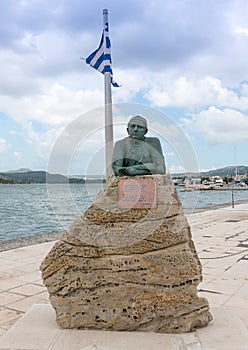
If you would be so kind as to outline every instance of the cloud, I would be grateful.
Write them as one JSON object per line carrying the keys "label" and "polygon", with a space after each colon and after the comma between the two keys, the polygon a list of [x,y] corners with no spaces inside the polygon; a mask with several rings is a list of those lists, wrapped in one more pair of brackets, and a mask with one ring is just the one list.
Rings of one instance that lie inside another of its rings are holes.
{"label": "cloud", "polygon": [[15,151],[13,154],[13,156],[14,158],[19,160],[20,159],[22,158],[22,153],[20,152]]}
{"label": "cloud", "polygon": [[170,174],[171,172],[171,174],[178,173],[184,173],[186,171],[184,167],[180,165],[170,165],[168,170]]}
{"label": "cloud", "polygon": [[[43,130],[40,130],[40,125],[37,127],[36,123],[30,121],[25,124],[23,128],[26,142],[30,149],[32,149],[38,161],[44,166],[52,159],[49,170],[52,172],[61,172],[65,174],[68,172],[72,162],[77,162],[83,169],[88,160],[96,152],[104,148],[104,108],[100,107],[89,111],[85,113],[81,113],[77,118],[73,118],[66,126],[60,126],[56,123]],[[102,159],[105,158],[103,154]]]}
{"label": "cloud", "polygon": [[[185,95],[185,100],[189,100],[193,104],[193,95],[198,103],[200,92],[197,85],[190,85],[190,79],[204,80],[206,76],[218,76],[236,80],[248,75],[246,60],[248,49],[247,42],[240,41],[234,33],[244,31],[245,26],[237,27],[237,19],[244,22],[245,14],[230,1],[225,3],[212,1],[201,3],[190,0],[178,3],[165,3],[161,0],[157,1],[149,0],[146,4],[141,1],[118,3],[112,0],[108,2],[114,68],[116,73],[120,72],[121,82],[123,86],[119,93],[123,99],[128,99],[137,91],[151,85],[151,91],[146,95],[150,101],[156,100],[158,107],[167,103],[183,103],[184,83],[192,96]],[[29,97],[43,93],[56,83],[63,85],[79,84],[79,78],[75,79],[75,74],[87,75],[85,80],[82,76],[81,85],[87,86],[86,90],[91,88],[91,78],[95,75],[79,60],[79,56],[87,56],[98,45],[102,28],[102,8],[97,1],[82,4],[80,0],[75,0],[72,7],[67,1],[38,1],[34,3],[29,1],[17,2],[13,0],[3,3],[1,25],[7,39],[2,41],[3,50],[0,56],[1,71],[0,75],[1,83],[0,92],[6,96],[17,97],[22,96]],[[169,82],[166,87],[159,84],[159,79]],[[193,71],[196,76],[189,78],[185,75]],[[128,6],[129,12],[124,11]]]}
{"label": "cloud", "polygon": [[233,144],[236,142],[248,142],[248,136],[247,132],[248,128],[248,115],[242,113],[233,109],[225,108],[222,110],[212,106],[205,110],[204,110],[197,114],[192,115],[191,118],[183,118],[182,121],[186,128],[194,131],[204,136],[205,139],[211,144]]}
{"label": "cloud", "polygon": [[[174,119],[189,115],[183,122],[187,132],[197,129],[209,142],[228,142],[230,125],[221,131],[222,119],[233,121],[233,115],[243,128],[247,127],[246,123],[248,104],[248,82],[244,80],[248,75],[248,37],[247,33],[248,11],[248,4],[246,0],[209,1],[201,2],[194,0],[171,2],[160,0],[135,1],[129,0],[123,1],[109,0],[104,4],[109,10],[110,32],[114,77],[123,87],[113,90],[113,103],[124,102],[137,102],[170,111],[172,107],[180,112]],[[78,0],[73,1],[73,6],[66,0],[44,0],[30,1],[2,0],[1,5],[0,38],[0,81],[0,100],[1,112],[17,122],[23,137],[33,149],[38,159],[45,159],[59,133],[72,121],[80,115],[96,107],[104,105],[103,76],[80,60],[80,56],[87,57],[99,44],[102,28],[102,4],[97,0],[89,2]],[[81,120],[80,126],[86,135],[103,125],[99,115]],[[87,151],[93,152],[98,146],[93,139],[87,141],[87,148],[82,147],[82,154],[86,155]],[[244,129],[235,124],[234,129],[235,139],[246,140]],[[15,144],[8,134],[1,134],[7,144]],[[163,130],[164,135],[173,135],[174,129]],[[202,114],[207,122],[202,126]],[[175,140],[174,147],[179,147]]]}
{"label": "cloud", "polygon": [[[196,6],[194,1],[188,1],[177,3],[157,1],[150,1],[147,3],[140,4],[140,14],[135,18],[122,18],[118,26],[114,27],[113,32],[113,39],[120,37],[124,31],[125,35],[122,39],[121,43],[124,55],[119,55],[117,50],[117,60],[121,63],[121,67],[128,67],[133,66],[136,68],[141,66],[150,68],[156,71],[177,65],[179,61],[186,62],[196,53],[211,48],[216,37],[216,33],[221,36],[224,35],[224,30],[223,21],[220,21],[219,16],[227,11],[228,6],[222,7],[211,1],[207,3],[198,2]],[[199,29],[204,28],[204,30]]]}
{"label": "cloud", "polygon": [[235,34],[239,35],[243,35],[247,37],[248,37],[248,27],[237,27],[234,31]]}
{"label": "cloud", "polygon": [[245,82],[240,83],[238,87],[234,88],[226,87],[221,79],[211,76],[207,76],[200,78],[196,78],[191,74],[178,76],[178,72],[157,74],[152,74],[138,70],[130,70],[124,71],[118,71],[118,78],[120,82],[125,81],[122,87],[113,91],[115,102],[121,102],[126,100],[133,101],[138,97],[142,97],[144,101],[148,101],[152,106],[161,108],[170,107],[196,109],[207,107],[213,105],[219,107],[223,106],[246,111],[248,107],[248,84]]}
{"label": "cloud", "polygon": [[0,153],[1,153],[5,152],[10,145],[9,145],[5,139],[1,138],[0,139]]}
{"label": "cloud", "polygon": [[[235,18],[245,18],[245,13],[236,9],[229,0],[225,3],[212,1],[197,3],[193,0],[177,3],[150,0],[146,3],[139,1],[134,1],[117,2],[112,0],[108,3],[114,67],[124,70],[131,68],[147,70],[151,72],[166,72],[176,69],[180,74],[193,69],[204,75],[212,74],[217,64],[219,75],[224,67],[239,66],[239,62],[244,62],[241,55],[237,55],[240,49],[247,51],[246,46],[237,41],[234,32],[237,27]],[[80,65],[77,61],[80,55],[85,56],[95,49],[99,42],[102,28],[102,7],[94,0],[90,3],[75,0],[72,7],[68,1],[38,1],[34,3],[27,1],[17,2],[13,0],[3,4],[1,25],[4,33],[2,47],[7,49],[8,54],[15,53],[16,69],[26,70],[26,77],[29,81],[28,73],[35,73],[40,79],[49,78],[79,70]],[[223,48],[228,51],[230,55],[222,56]]]}
{"label": "cloud", "polygon": [[61,131],[61,128],[50,128],[46,131],[40,132],[35,131],[32,122],[27,122],[23,127],[23,129],[25,133],[25,138],[26,142],[29,146],[35,153],[36,157],[38,157],[41,161],[45,161],[47,160],[47,156],[51,150],[51,148],[55,141]]}
{"label": "cloud", "polygon": [[248,108],[248,97],[246,84],[243,85],[243,94],[240,96],[234,91],[223,86],[221,81],[215,77],[207,76],[202,79],[191,79],[185,76],[175,77],[172,79],[167,79],[165,75],[160,76],[160,81],[157,76],[156,79],[152,82],[151,87],[145,94],[145,97],[154,105],[160,107],[173,106],[185,108],[195,108],[203,106],[207,106],[213,104],[219,106],[230,106],[240,108]]}
{"label": "cloud", "polygon": [[24,123],[31,120],[38,121],[47,125],[56,126],[64,126],[81,114],[97,106],[102,105],[103,97],[103,92],[95,90],[79,90],[75,92],[64,86],[54,82],[47,90],[38,95],[22,97],[16,100],[16,99],[12,97],[0,96],[0,100],[2,111],[20,123]]}

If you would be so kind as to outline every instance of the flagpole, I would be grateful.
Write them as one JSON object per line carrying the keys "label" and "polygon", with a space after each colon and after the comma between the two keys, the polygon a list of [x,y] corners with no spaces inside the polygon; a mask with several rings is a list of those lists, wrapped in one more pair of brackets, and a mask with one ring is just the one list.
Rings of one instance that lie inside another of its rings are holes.
{"label": "flagpole", "polygon": [[[105,153],[106,161],[105,159],[106,165],[106,175],[107,179],[112,173],[112,164],[113,142],[113,126],[112,105],[112,101],[111,80],[111,73],[109,72],[105,72],[104,75],[104,80],[105,102]],[[104,29],[107,23],[108,25],[108,10],[104,8],[103,13],[103,21]]]}

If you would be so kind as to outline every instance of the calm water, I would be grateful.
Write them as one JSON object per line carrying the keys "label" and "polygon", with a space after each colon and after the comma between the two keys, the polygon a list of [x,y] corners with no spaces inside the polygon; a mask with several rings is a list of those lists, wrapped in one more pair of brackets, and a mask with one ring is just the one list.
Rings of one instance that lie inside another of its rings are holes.
{"label": "calm water", "polygon": [[[33,236],[39,235],[44,233],[57,232],[65,229],[73,222],[76,217],[90,205],[95,196],[102,187],[102,184],[81,185],[77,184],[69,185],[52,185],[47,189],[46,184],[34,184],[30,185],[0,185],[0,241],[5,241],[17,238]],[[181,192],[178,187],[179,197],[185,209],[191,209],[211,206],[226,203],[231,203],[231,191],[226,190],[218,191]],[[248,190],[234,191],[235,200],[248,200]]]}

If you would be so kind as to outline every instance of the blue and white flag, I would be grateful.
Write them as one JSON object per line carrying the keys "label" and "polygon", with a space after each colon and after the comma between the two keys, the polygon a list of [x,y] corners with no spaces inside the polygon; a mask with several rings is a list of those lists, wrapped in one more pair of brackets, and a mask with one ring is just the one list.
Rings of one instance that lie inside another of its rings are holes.
{"label": "blue and white flag", "polygon": [[111,82],[114,87],[119,87],[119,86],[113,79],[112,65],[111,54],[111,45],[109,37],[109,34],[108,23],[106,23],[102,35],[99,47],[92,53],[86,58],[86,63],[88,64],[103,74],[107,73],[105,72],[110,72],[111,76]]}

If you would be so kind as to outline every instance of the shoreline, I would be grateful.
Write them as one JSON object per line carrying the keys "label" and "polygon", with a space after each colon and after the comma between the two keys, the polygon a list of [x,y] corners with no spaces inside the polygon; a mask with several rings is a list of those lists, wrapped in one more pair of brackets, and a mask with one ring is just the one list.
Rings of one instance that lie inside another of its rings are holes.
{"label": "shoreline", "polygon": [[[7,241],[4,241],[0,242],[0,252],[1,252],[14,249],[26,247],[27,246],[59,240],[65,231],[62,231],[58,232],[54,232],[28,237],[19,238]],[[187,214],[187,210],[184,211],[185,215],[192,215],[207,211],[213,211],[218,209],[230,207],[233,203],[222,203],[224,204],[215,205],[207,207],[200,208],[196,208],[192,211],[191,209],[189,214],[188,212]],[[248,203],[248,201],[246,200],[237,200],[239,201],[235,201],[235,205],[243,204],[244,203]]]}
{"label": "shoreline", "polygon": [[[208,211],[215,210],[223,208],[231,207],[232,205],[232,203],[230,202],[227,203],[219,204],[207,207],[197,208],[194,209],[192,214],[196,214],[202,212]],[[234,206],[245,203],[248,203],[248,200],[244,199],[245,200],[237,200],[234,202]],[[186,214],[187,216],[187,213]]]}
{"label": "shoreline", "polygon": [[1,252],[14,249],[21,248],[32,245],[49,242],[55,241],[60,239],[60,238],[65,231],[60,231],[62,232],[54,232],[33,236],[14,239],[8,241],[4,241],[0,242],[0,252]]}

